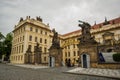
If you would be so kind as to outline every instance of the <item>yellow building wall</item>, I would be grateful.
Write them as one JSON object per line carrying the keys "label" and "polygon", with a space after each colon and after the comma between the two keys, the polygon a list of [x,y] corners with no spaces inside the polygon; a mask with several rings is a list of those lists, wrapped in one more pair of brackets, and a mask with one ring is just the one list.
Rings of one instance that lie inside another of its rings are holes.
{"label": "yellow building wall", "polygon": [[[24,63],[25,59],[24,58],[24,53],[25,55],[27,48],[28,50],[28,45],[29,45],[33,46],[31,48],[32,54],[34,54],[34,46],[36,46],[35,37],[37,37],[37,41],[40,45],[38,46],[42,47],[42,63],[46,63],[45,64],[49,62],[48,58],[49,56],[49,52],[48,50],[52,44],[52,33],[49,26],[43,23],[36,20],[30,19],[29,20],[28,18],[23,21],[18,23],[15,27],[13,31],[14,35],[12,43],[12,49],[10,59],[11,63]],[[78,33],[73,33],[66,36],[62,35],[59,35],[60,39],[60,46],[63,48],[62,53],[63,58],[62,56],[62,58],[64,63],[65,63],[65,59],[71,59],[71,61],[72,63],[75,59],[75,64],[77,64],[76,59],[77,61],[79,57],[79,53],[78,50],[77,45],[79,42],[77,39],[80,37],[81,33],[82,32],[76,32]],[[118,24],[110,25],[106,25],[102,27],[97,29],[93,29],[91,30],[92,36],[94,36],[96,41],[100,43],[103,43],[103,40],[102,36],[104,33],[108,31],[114,33],[115,40],[116,40],[120,39],[120,23]],[[29,37],[32,36],[32,41],[29,40]],[[42,39],[42,43],[40,42],[40,38]],[[32,31],[30,31],[30,29],[32,26]],[[45,38],[47,41],[47,43],[45,43]],[[36,30],[36,29],[38,29],[37,33]],[[46,51],[45,53],[45,49],[46,47]],[[46,33],[47,31],[47,35]],[[75,44],[75,48],[74,46]]]}

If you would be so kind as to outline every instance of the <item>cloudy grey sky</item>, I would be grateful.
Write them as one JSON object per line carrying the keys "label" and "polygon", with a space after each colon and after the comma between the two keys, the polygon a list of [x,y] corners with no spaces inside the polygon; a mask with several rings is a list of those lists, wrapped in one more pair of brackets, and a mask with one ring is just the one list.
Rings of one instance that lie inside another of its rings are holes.
{"label": "cloudy grey sky", "polygon": [[41,19],[42,17],[44,23],[49,23],[51,28],[56,28],[56,31],[58,31],[58,33],[63,34],[79,29],[78,24],[78,20],[83,20],[88,22],[92,25],[95,23],[93,22],[99,23],[104,21],[105,16],[109,19],[107,20],[113,19],[119,17],[120,17],[120,0],[0,0],[0,32],[1,32],[5,35],[10,32],[14,29],[14,24],[15,26],[18,22],[20,17],[26,18],[26,16],[30,16],[34,18],[37,16],[41,16]]}

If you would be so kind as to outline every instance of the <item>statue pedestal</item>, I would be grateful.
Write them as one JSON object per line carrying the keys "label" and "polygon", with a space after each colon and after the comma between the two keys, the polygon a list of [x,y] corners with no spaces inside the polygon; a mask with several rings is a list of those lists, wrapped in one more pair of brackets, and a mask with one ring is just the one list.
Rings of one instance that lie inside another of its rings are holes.
{"label": "statue pedestal", "polygon": [[96,65],[98,61],[98,57],[97,52],[98,54],[97,49],[97,44],[98,44],[95,40],[93,36],[92,36],[90,32],[91,26],[89,23],[81,21],[78,21],[81,23],[79,25],[82,29],[82,34],[78,40],[81,42],[78,44],[79,52],[79,66],[83,67],[84,68],[95,67],[95,65]]}
{"label": "statue pedestal", "polygon": [[60,47],[59,49],[55,48],[51,48],[50,50],[49,48],[49,66],[52,67],[57,67],[62,66],[62,49]]}
{"label": "statue pedestal", "polygon": [[97,67],[94,65],[97,65],[98,61],[98,56],[97,52],[98,54],[97,49],[97,44],[91,45],[86,45],[88,44],[84,45],[80,45],[78,46],[79,50],[79,66],[83,67],[84,68]]}

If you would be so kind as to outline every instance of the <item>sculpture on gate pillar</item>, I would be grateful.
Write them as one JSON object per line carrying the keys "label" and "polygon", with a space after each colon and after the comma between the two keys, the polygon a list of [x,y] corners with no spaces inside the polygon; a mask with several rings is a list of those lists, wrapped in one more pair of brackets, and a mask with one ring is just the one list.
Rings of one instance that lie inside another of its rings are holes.
{"label": "sculpture on gate pillar", "polygon": [[82,28],[82,33],[79,39],[80,40],[80,44],[86,44],[84,43],[93,44],[97,43],[94,39],[94,37],[92,37],[90,32],[91,26],[89,23],[82,21],[79,20],[80,24],[78,26]]}
{"label": "sculpture on gate pillar", "polygon": [[52,49],[53,47],[58,49],[59,47],[60,49],[60,43],[59,39],[58,34],[55,30],[55,29],[52,30],[53,34],[52,45]]}
{"label": "sculpture on gate pillar", "polygon": [[52,44],[50,48],[49,49],[49,65],[50,67],[54,67],[61,66],[62,62],[62,48],[60,47],[60,43],[59,39],[58,34],[55,30],[54,28],[52,31],[53,33]]}
{"label": "sculpture on gate pillar", "polygon": [[91,28],[91,25],[89,23],[82,21],[79,20],[79,22],[80,22],[78,26],[82,28],[80,38],[78,38],[79,42],[78,46],[79,50],[79,59],[78,63],[79,61],[79,66],[83,67],[84,68],[88,68],[92,66],[90,65],[94,66],[92,65],[97,65],[96,61],[97,63],[97,56],[98,58],[97,51],[97,47],[98,43],[96,42],[94,38],[91,34],[90,32]]}
{"label": "sculpture on gate pillar", "polygon": [[37,41],[34,51],[34,63],[37,64],[41,63],[41,55],[42,51],[40,46],[39,48],[39,43]]}

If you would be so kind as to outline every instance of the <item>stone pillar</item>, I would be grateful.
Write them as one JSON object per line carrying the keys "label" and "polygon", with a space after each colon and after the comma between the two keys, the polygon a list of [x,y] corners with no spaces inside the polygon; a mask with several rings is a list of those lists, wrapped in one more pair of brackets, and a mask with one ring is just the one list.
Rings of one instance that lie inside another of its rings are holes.
{"label": "stone pillar", "polygon": [[81,34],[80,38],[77,39],[81,42],[78,44],[79,52],[79,66],[86,68],[93,67],[95,66],[93,65],[96,65],[98,61],[97,62],[98,55],[97,54],[98,52],[97,47],[98,43],[96,42],[94,38],[91,34],[90,32],[91,26],[89,23],[82,21],[78,21],[80,22],[79,27],[83,28],[82,29],[82,36]]}

